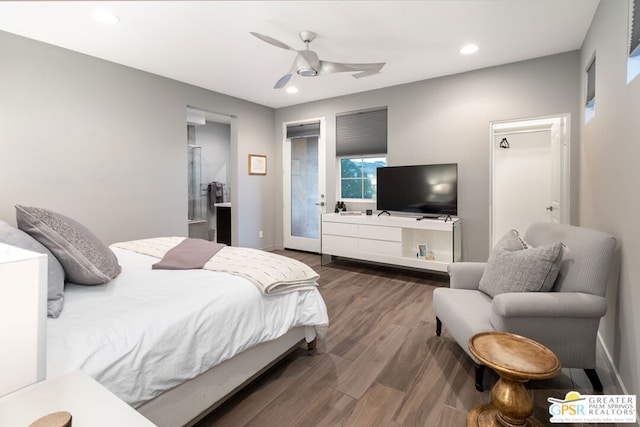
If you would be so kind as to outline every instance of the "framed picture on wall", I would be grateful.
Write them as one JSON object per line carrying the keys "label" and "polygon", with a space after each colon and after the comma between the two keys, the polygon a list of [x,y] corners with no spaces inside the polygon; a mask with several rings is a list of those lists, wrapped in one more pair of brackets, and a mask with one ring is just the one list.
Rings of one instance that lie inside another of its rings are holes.
{"label": "framed picture on wall", "polygon": [[268,156],[264,155],[248,154],[248,171],[249,175],[266,175],[267,171],[267,157]]}

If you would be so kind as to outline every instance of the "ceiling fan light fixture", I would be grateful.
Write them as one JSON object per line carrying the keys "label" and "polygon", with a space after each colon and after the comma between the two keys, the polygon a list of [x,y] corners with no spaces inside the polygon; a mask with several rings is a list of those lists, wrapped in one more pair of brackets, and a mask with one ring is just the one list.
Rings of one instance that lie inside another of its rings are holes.
{"label": "ceiling fan light fixture", "polygon": [[313,77],[317,75],[318,74],[317,71],[312,68],[302,68],[297,70],[297,74],[304,77]]}

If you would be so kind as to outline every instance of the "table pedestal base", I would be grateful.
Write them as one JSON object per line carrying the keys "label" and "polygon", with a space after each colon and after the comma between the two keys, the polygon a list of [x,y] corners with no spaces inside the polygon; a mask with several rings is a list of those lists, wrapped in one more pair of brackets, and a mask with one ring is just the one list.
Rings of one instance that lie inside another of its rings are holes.
{"label": "table pedestal base", "polygon": [[522,424],[511,424],[506,421],[501,422],[498,409],[493,404],[485,404],[487,405],[482,405],[475,408],[468,414],[467,421],[467,427],[541,427],[545,425],[533,418],[526,418]]}

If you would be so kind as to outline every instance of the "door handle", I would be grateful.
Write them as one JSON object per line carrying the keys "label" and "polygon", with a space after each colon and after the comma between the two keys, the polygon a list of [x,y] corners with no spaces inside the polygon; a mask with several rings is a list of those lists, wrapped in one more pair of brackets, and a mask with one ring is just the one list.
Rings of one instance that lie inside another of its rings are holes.
{"label": "door handle", "polygon": [[315,203],[316,206],[325,206],[325,202],[318,202],[320,203]]}
{"label": "door handle", "polygon": [[553,210],[553,206],[549,206],[545,208],[547,209],[546,210],[550,211],[551,213]]}

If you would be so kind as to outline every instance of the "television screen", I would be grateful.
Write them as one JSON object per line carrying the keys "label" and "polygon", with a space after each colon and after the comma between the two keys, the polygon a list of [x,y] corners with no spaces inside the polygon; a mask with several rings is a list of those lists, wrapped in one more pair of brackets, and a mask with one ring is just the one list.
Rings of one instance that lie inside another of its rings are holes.
{"label": "television screen", "polygon": [[377,209],[381,211],[390,211],[420,214],[430,216],[451,215],[457,215],[457,164],[434,164],[428,165],[385,167],[377,169]]}

